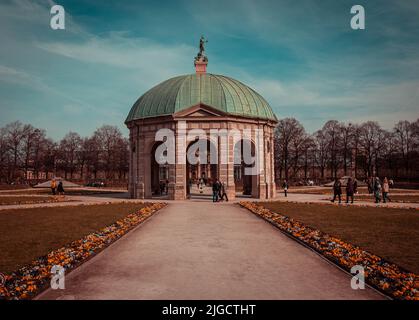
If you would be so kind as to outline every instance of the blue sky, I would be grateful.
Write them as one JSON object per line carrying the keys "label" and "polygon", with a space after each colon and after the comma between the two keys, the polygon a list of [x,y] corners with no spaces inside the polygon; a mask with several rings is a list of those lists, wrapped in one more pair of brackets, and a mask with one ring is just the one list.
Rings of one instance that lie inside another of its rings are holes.
{"label": "blue sky", "polygon": [[[151,87],[170,77],[194,72],[193,59],[198,50],[198,43],[201,33],[209,39],[206,50],[209,59],[208,72],[230,76],[252,87],[266,98],[279,118],[294,117],[301,121],[309,132],[315,131],[330,119],[347,122],[378,121],[389,130],[397,120],[414,120],[418,118],[419,100],[419,0],[389,1],[348,1],[338,0],[296,1],[199,0],[175,1],[97,1],[3,0],[0,5],[0,126],[17,119],[46,129],[49,136],[57,140],[70,130],[87,136],[103,124],[117,125],[127,135],[123,122],[135,100]],[[350,8],[356,4],[364,5],[366,12],[366,31],[355,31],[350,28]],[[66,30],[51,30],[49,9],[55,3],[63,5],[66,11]]]}

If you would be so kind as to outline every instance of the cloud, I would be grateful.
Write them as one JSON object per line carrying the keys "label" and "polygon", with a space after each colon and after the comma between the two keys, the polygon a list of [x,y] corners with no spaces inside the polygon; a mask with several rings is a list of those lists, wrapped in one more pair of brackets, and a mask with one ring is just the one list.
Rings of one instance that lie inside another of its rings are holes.
{"label": "cloud", "polygon": [[143,38],[126,37],[123,33],[111,33],[105,36],[99,37],[85,33],[86,40],[74,42],[37,42],[37,47],[50,53],[59,55],[68,58],[91,64],[102,64],[110,67],[121,68],[133,72],[140,72],[144,80],[166,79],[166,77],[176,75],[192,63],[192,59],[195,49],[184,44],[172,45],[166,45]]}
{"label": "cloud", "polygon": [[192,60],[198,49],[189,45],[202,33],[209,36],[210,71],[234,77],[258,91],[269,101],[279,117],[294,116],[312,131],[331,118],[348,121],[363,121],[368,118],[381,121],[388,127],[396,120],[416,117],[418,107],[419,59],[417,55],[419,47],[417,28],[419,24],[417,3],[408,1],[385,4],[367,3],[367,32],[354,33],[348,29],[350,1],[249,1],[180,1],[175,4],[176,12],[152,3],[97,4],[93,1],[62,1],[66,11],[66,32],[55,32],[49,28],[51,0],[13,0],[0,3],[0,96],[0,111],[9,116],[2,119],[21,116],[30,117],[61,135],[69,128],[80,128],[82,134],[89,134],[92,126],[108,123],[116,124],[123,128],[123,121],[133,102],[143,93],[156,84],[168,78],[193,71]]}

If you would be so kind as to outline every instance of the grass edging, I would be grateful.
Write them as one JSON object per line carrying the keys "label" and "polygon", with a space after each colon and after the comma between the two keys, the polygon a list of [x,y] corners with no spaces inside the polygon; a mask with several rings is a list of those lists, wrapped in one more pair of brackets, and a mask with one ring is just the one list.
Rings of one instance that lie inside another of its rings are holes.
{"label": "grass edging", "polygon": [[166,203],[152,203],[148,206],[144,207],[109,225],[78,240],[76,240],[62,247],[34,260],[29,264],[9,274],[5,275],[5,282],[3,286],[0,286],[0,300],[10,300],[31,299],[47,288],[50,284],[52,275],[51,270],[52,266],[57,265],[64,267],[66,274],[94,256],[150,217],[157,211],[166,206]]}
{"label": "grass edging", "polygon": [[238,204],[270,223],[292,238],[314,250],[339,267],[348,272],[355,265],[360,265],[364,267],[365,271],[365,282],[379,291],[395,299],[408,300],[419,300],[419,275],[407,271],[393,263],[387,261],[358,247],[334,237],[328,235],[316,229],[307,226],[300,222],[281,214],[275,213],[254,202],[243,201]]}

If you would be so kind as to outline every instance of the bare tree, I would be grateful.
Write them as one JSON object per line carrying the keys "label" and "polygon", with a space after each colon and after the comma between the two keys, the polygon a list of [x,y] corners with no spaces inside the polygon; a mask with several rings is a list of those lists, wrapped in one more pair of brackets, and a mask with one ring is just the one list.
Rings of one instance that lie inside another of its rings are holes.
{"label": "bare tree", "polygon": [[366,172],[368,177],[372,176],[377,175],[377,157],[379,153],[380,141],[382,138],[383,131],[378,123],[373,121],[369,121],[361,125],[360,130],[360,141],[364,154],[366,158]]}
{"label": "bare tree", "polygon": [[399,121],[395,126],[393,131],[394,131],[398,146],[403,159],[404,167],[406,176],[408,176],[410,167],[409,164],[409,155],[413,148],[414,140],[414,126],[408,121]]}
{"label": "bare tree", "polygon": [[22,157],[22,152],[23,144],[22,142],[25,135],[25,131],[24,127],[22,123],[18,121],[6,125],[5,129],[7,133],[7,142],[9,151],[11,154],[11,165],[9,169],[8,176],[8,181],[14,181],[18,176],[18,170],[21,165]]}
{"label": "bare tree", "polygon": [[7,181],[8,177],[7,173],[8,171],[10,159],[9,158],[9,149],[7,137],[7,130],[4,128],[0,128],[0,182],[5,181]]}
{"label": "bare tree", "polygon": [[339,152],[341,147],[342,137],[341,135],[342,131],[342,125],[338,121],[334,120],[330,120],[323,126],[322,130],[327,141],[327,145],[329,157],[328,161],[331,175],[332,178],[336,178],[339,165]]}
{"label": "bare tree", "polygon": [[66,180],[69,172],[70,174],[70,179],[72,179],[73,175],[76,170],[77,160],[77,156],[80,149],[81,143],[81,139],[78,134],[73,132],[69,132],[61,141],[59,145],[59,152],[60,166],[64,171]]}
{"label": "bare tree", "polygon": [[48,177],[50,172],[56,175],[56,173],[57,167],[56,167],[58,155],[58,147],[57,143],[56,143],[50,139],[45,138],[43,141],[43,152],[41,156],[42,167],[45,173],[46,177]]}
{"label": "bare tree", "polygon": [[119,143],[122,141],[123,136],[119,129],[115,126],[104,125],[95,131],[93,137],[98,144],[105,173],[107,179],[113,179],[113,174],[116,170],[117,166],[115,156],[117,153]]}
{"label": "bare tree", "polygon": [[290,166],[291,156],[293,156],[295,163],[299,157],[299,152],[295,149],[301,142],[305,134],[305,131],[302,125],[296,119],[292,118],[286,118],[279,121],[275,131],[275,150],[278,150],[275,154],[276,158],[275,162],[280,164],[280,169],[279,176],[281,180],[283,171],[286,179],[289,180],[289,170]]}
{"label": "bare tree", "polygon": [[340,132],[341,142],[341,147],[342,159],[344,175],[347,176],[348,174],[348,167],[351,163],[352,159],[352,152],[351,148],[353,144],[354,132],[354,130],[352,124],[350,123],[346,125],[342,123],[340,127],[341,133]]}
{"label": "bare tree", "polygon": [[324,134],[323,130],[319,130],[314,134],[315,140],[316,155],[315,159],[320,171],[321,180],[325,178],[325,170],[327,165],[328,153],[328,141]]}

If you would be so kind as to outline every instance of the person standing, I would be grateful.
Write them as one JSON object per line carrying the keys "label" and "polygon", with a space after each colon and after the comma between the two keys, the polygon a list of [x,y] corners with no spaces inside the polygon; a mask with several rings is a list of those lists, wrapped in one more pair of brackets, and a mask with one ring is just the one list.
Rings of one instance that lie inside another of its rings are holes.
{"label": "person standing", "polygon": [[284,196],[287,197],[288,186],[289,188],[287,180],[284,180],[282,187],[283,187],[284,191]]}
{"label": "person standing", "polygon": [[162,179],[160,182],[160,195],[162,196],[165,190],[165,183]]}
{"label": "person standing", "polygon": [[353,205],[354,199],[354,184],[352,178],[350,177],[347,182],[346,189],[346,201],[347,205],[349,202],[349,198],[351,198],[351,202]]}
{"label": "person standing", "polygon": [[372,178],[369,177],[367,180],[368,193],[371,194],[373,193],[373,183]]}
{"label": "person standing", "polygon": [[379,203],[381,200],[381,196],[382,188],[381,183],[379,177],[376,177],[374,181],[374,185],[373,187],[374,191],[375,203]]}
{"label": "person standing", "polygon": [[224,200],[224,196],[225,198],[228,203],[228,198],[226,192],[225,184],[224,182],[220,182],[221,195],[220,198],[222,200]]}
{"label": "person standing", "polygon": [[64,195],[64,190],[62,181],[61,180],[58,184],[57,191],[59,196],[60,195]]}
{"label": "person standing", "polygon": [[342,191],[340,179],[336,178],[333,187],[333,199],[330,201],[333,202],[333,204],[336,199],[336,197],[338,197],[339,203],[340,205],[341,201],[341,197]]}
{"label": "person standing", "polygon": [[51,182],[51,187],[52,195],[56,195],[56,192],[57,184],[55,179],[52,179]]}
{"label": "person standing", "polygon": [[218,202],[219,192],[219,184],[217,179],[213,184],[212,186],[213,196],[213,202]]}
{"label": "person standing", "polygon": [[358,184],[356,179],[353,180],[354,195],[358,193]]}
{"label": "person standing", "polygon": [[393,188],[394,186],[394,180],[393,179],[389,179],[388,181],[389,183],[389,188]]}
{"label": "person standing", "polygon": [[204,181],[202,177],[199,181],[198,188],[199,186],[199,191],[202,195],[204,186]]}
{"label": "person standing", "polygon": [[389,196],[388,197],[390,186],[389,182],[386,176],[383,181],[382,191],[383,199],[383,203],[387,203],[386,202],[387,199],[390,203],[391,201],[391,200]]}

